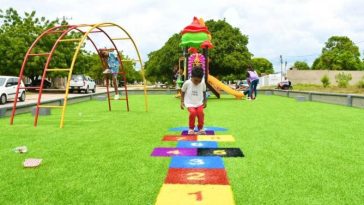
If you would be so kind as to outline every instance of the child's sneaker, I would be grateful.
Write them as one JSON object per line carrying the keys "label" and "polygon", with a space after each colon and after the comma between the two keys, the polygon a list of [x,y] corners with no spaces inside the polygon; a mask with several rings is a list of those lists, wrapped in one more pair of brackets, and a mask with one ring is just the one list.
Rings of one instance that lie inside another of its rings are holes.
{"label": "child's sneaker", "polygon": [[207,132],[203,129],[201,129],[196,133],[200,135],[205,135],[206,133]]}
{"label": "child's sneaker", "polygon": [[119,95],[115,95],[114,98],[114,100],[119,100],[120,98],[120,96]]}
{"label": "child's sneaker", "polygon": [[189,129],[188,132],[189,136],[190,135],[196,134],[195,133],[193,129]]}
{"label": "child's sneaker", "polygon": [[105,69],[103,72],[103,74],[111,74],[111,70],[109,69]]}

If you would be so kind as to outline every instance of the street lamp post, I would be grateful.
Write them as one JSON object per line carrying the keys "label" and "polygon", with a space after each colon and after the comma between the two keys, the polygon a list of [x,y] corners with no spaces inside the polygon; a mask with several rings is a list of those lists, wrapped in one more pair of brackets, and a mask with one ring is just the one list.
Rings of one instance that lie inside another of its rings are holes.
{"label": "street lamp post", "polygon": [[282,70],[283,72],[283,59],[282,55],[280,55],[281,69],[281,82],[283,79],[282,78],[283,74]]}

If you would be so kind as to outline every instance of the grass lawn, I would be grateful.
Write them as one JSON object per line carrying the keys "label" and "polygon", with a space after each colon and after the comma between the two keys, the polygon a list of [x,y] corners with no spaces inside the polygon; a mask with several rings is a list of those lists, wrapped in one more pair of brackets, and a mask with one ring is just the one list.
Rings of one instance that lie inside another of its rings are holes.
{"label": "grass lawn", "polygon": [[[65,128],[59,129],[59,111],[53,110],[52,116],[41,117],[37,128],[32,127],[33,118],[28,113],[15,117],[15,126],[8,126],[9,118],[0,118],[0,204],[110,204],[143,205],[153,204],[166,176],[170,158],[150,158],[153,148],[160,146],[176,146],[175,142],[161,142],[162,136],[169,133],[168,128],[187,125],[187,112],[179,110],[179,101],[172,96],[150,96],[150,112],[144,113],[143,96],[130,96],[131,112],[127,113],[121,103],[113,101],[113,112],[107,112],[107,102],[93,101],[68,106]],[[234,135],[236,143],[220,143],[219,146],[239,147],[244,151],[245,158],[225,158],[224,162],[237,204],[363,204],[364,198],[364,125],[364,110],[340,106],[310,102],[299,103],[293,99],[276,96],[259,96],[256,101],[238,101],[229,96],[224,96],[223,100],[211,99],[206,110],[206,125],[225,127],[229,129],[226,133]],[[22,169],[23,160],[29,157],[43,158],[43,164],[35,169]],[[29,150],[26,154],[13,153],[13,148],[26,144]]]}

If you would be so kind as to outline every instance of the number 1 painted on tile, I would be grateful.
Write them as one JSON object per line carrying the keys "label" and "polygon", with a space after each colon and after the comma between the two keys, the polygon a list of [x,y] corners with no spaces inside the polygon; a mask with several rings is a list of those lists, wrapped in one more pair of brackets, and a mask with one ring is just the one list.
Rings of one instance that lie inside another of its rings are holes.
{"label": "number 1 painted on tile", "polygon": [[196,201],[202,201],[202,195],[201,191],[197,191],[199,192],[192,193],[188,193],[188,195],[196,195]]}

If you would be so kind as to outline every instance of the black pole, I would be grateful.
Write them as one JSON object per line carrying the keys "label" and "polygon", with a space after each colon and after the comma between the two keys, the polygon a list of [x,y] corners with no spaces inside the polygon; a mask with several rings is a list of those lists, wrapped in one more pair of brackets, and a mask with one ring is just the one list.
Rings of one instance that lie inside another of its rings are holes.
{"label": "black pole", "polygon": [[209,73],[209,62],[208,57],[209,59],[208,52],[208,48],[206,47],[204,48],[203,49],[203,54],[205,58],[205,82],[207,82]]}
{"label": "black pole", "polygon": [[183,78],[183,82],[184,81],[188,79],[188,59],[189,55],[188,53],[188,49],[189,48],[185,47],[183,49],[183,54],[185,58],[184,63],[184,68],[186,72]]}

